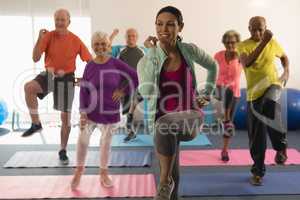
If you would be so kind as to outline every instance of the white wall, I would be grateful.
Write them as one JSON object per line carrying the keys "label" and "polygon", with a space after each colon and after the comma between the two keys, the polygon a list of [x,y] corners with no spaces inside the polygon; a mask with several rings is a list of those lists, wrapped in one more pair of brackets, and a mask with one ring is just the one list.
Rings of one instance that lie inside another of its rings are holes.
{"label": "white wall", "polygon": [[[154,22],[157,11],[162,7],[168,5],[173,5],[179,8],[183,14],[185,25],[182,35],[185,41],[195,43],[212,55],[223,47],[220,41],[223,33],[229,29],[235,29],[241,33],[243,39],[249,37],[247,26],[250,17],[256,15],[261,15],[267,18],[268,27],[273,31],[274,35],[284,48],[291,61],[291,75],[288,87],[299,88],[300,82],[297,77],[300,73],[300,60],[297,54],[300,50],[300,29],[299,25],[300,17],[300,0],[194,0],[95,0],[0,0],[0,15],[51,16],[57,8],[64,7],[70,10],[72,16],[91,16],[92,20],[92,31],[99,30],[110,32],[115,28],[119,28],[121,32],[114,42],[116,44],[124,43],[124,32],[129,27],[134,27],[138,29],[140,33],[140,38],[139,43],[142,44],[144,39],[149,35],[155,35]],[[203,81],[206,72],[199,67],[198,75],[199,81]],[[242,86],[245,87],[245,83],[244,76],[242,76]]]}
{"label": "white wall", "polygon": [[[127,28],[134,27],[138,29],[140,33],[140,38],[139,43],[142,44],[145,38],[149,35],[155,35],[155,27],[154,23],[156,14],[161,7],[168,5],[172,5],[177,7],[182,11],[184,19],[185,25],[182,35],[185,41],[195,43],[212,55],[217,51],[223,48],[221,41],[221,37],[224,32],[229,29],[235,29],[240,32],[244,39],[250,36],[247,29],[249,17],[256,15],[261,15],[267,18],[268,27],[273,31],[275,37],[281,43],[290,59],[291,63],[291,74],[288,86],[300,89],[300,79],[297,78],[300,74],[300,60],[297,54],[300,50],[300,28],[299,24],[300,20],[300,0],[186,0],[0,0],[0,16],[24,16],[29,18],[27,23],[20,23],[20,20],[0,20],[1,29],[0,34],[0,51],[3,58],[1,63],[2,70],[14,67],[16,71],[21,71],[32,64],[31,58],[32,46],[35,40],[32,35],[36,36],[37,31],[40,27],[54,25],[48,20],[34,26],[30,25],[33,21],[38,20],[39,16],[52,17],[54,11],[58,8],[64,7],[70,11],[73,18],[72,24],[77,27],[75,33],[81,36],[88,46],[90,44],[89,39],[89,35],[90,29],[111,32],[115,27],[121,30],[120,34],[114,41],[115,44],[124,44],[124,33]],[[80,23],[76,24],[75,17],[85,16],[92,18],[91,26],[81,26]],[[5,79],[2,79],[0,86],[1,92],[0,97],[10,96],[11,90],[7,88],[8,84]],[[202,82],[206,76],[205,70],[199,67],[197,73],[199,81]],[[22,58],[15,59],[16,47],[12,44],[19,44],[18,50],[22,49]],[[15,79],[15,73],[11,70],[11,74],[7,73],[6,78],[12,81]],[[244,76],[242,76],[242,86],[245,87],[245,83]],[[14,59],[13,66],[7,63]],[[6,47],[11,44],[11,48]],[[17,65],[17,61],[22,63]]]}
{"label": "white wall", "polygon": [[25,16],[29,15],[40,16],[50,16],[52,17],[55,10],[59,8],[66,8],[70,11],[72,16],[84,16],[89,15],[89,0],[0,0],[0,15],[7,15],[11,16],[14,15]]}
{"label": "white wall", "polygon": [[[154,25],[155,17],[158,10],[162,7],[168,5],[172,5],[177,7],[182,11],[184,19],[185,25],[182,35],[185,41],[195,43],[212,55],[217,51],[223,48],[221,42],[221,37],[224,32],[229,29],[235,29],[241,33],[243,40],[250,36],[247,29],[249,17],[256,15],[261,15],[266,17],[269,28],[273,31],[274,35],[284,48],[291,61],[291,75],[288,87],[299,88],[300,82],[297,78],[300,73],[300,60],[297,56],[297,52],[300,52],[300,41],[299,37],[300,33],[299,23],[300,19],[300,0],[203,0],[153,0],[149,1],[143,0],[90,0],[90,9],[92,20],[92,31],[99,30],[110,32],[116,27],[121,30],[120,36],[116,38],[115,43],[124,43],[124,31],[129,27],[136,27],[140,33],[140,44],[150,34],[155,34]],[[199,82],[203,80],[205,71],[199,69],[198,74]],[[245,87],[245,83],[244,76],[242,76],[242,86]]]}

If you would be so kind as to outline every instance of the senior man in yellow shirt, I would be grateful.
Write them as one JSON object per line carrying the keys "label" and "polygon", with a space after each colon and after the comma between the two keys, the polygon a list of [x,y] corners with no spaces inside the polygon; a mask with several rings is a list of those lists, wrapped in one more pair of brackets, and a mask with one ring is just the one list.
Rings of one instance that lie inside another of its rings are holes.
{"label": "senior man in yellow shirt", "polygon": [[[273,33],[269,30],[266,29],[266,21],[264,17],[256,16],[250,19],[248,28],[251,35],[250,38],[240,43],[237,48],[241,63],[243,64],[247,83],[248,121],[248,132],[250,153],[254,163],[251,169],[252,176],[250,180],[251,184],[256,185],[262,185],[262,179],[265,174],[265,154],[267,146],[266,135],[268,133],[273,147],[276,151],[275,162],[278,164],[284,164],[287,159],[286,149],[287,147],[286,131],[283,127],[281,116],[280,104],[278,100],[279,95],[283,86],[287,82],[289,75],[289,63],[288,58],[281,47],[273,37]],[[284,71],[279,77],[275,62],[276,58],[279,58],[284,69]]]}

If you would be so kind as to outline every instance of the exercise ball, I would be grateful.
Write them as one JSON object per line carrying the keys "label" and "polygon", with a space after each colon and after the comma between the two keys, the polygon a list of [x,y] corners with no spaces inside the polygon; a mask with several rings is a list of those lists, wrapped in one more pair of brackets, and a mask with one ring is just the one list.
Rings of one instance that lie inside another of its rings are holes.
{"label": "exercise ball", "polygon": [[283,119],[284,122],[287,122],[287,126],[288,130],[295,130],[300,128],[300,90],[289,88],[283,91],[282,99],[282,103]]}
{"label": "exercise ball", "polygon": [[[300,90],[289,88],[283,90],[281,98],[281,103],[282,117],[283,123],[287,125],[288,130],[295,130],[300,129]],[[246,95],[246,91],[245,89],[241,89],[241,97],[236,109],[235,117],[234,118],[234,123],[237,129],[246,129],[247,127],[247,106]]]}
{"label": "exercise ball", "polygon": [[246,93],[246,89],[244,88],[242,89],[241,90],[241,96],[239,101],[237,105],[236,104],[236,109],[234,119],[234,123],[236,128],[239,129],[246,129],[247,127],[247,104]]}
{"label": "exercise ball", "polygon": [[0,100],[0,125],[4,124],[4,123],[8,116],[8,111],[6,103],[1,98]]}

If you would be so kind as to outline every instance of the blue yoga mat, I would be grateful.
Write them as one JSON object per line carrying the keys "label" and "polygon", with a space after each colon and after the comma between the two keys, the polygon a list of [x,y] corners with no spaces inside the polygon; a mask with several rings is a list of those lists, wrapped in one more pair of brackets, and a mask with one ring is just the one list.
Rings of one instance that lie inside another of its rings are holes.
{"label": "blue yoga mat", "polygon": [[130,141],[125,143],[124,141],[123,141],[126,136],[125,134],[118,134],[113,136],[112,145],[112,147],[152,147],[153,145],[153,137],[150,135],[146,135],[144,134],[140,135],[140,134],[134,139]]}
{"label": "blue yoga mat", "polygon": [[180,190],[180,194],[183,196],[241,196],[245,195],[249,196],[254,195],[277,195],[300,194],[300,188],[299,184],[300,176],[300,172],[268,172],[263,180],[263,186],[252,186],[249,181],[250,173],[224,173],[208,173],[208,174],[193,172],[195,173],[182,173],[181,177]]}
{"label": "blue yoga mat", "polygon": [[110,164],[109,165],[113,167],[147,167],[151,166],[152,156],[151,158],[152,152],[151,150],[142,150],[138,149],[140,150],[115,150],[111,151],[113,152],[110,160]]}
{"label": "blue yoga mat", "polygon": [[[147,147],[152,147],[153,145],[153,136],[151,135],[142,134],[138,134],[136,138],[131,141],[124,143],[125,134],[117,134],[113,136],[112,146],[115,147],[138,147],[136,146],[142,147],[140,146]],[[202,134],[199,134],[194,140],[187,142],[181,142],[181,146],[207,146],[212,144],[210,142],[206,135]]]}

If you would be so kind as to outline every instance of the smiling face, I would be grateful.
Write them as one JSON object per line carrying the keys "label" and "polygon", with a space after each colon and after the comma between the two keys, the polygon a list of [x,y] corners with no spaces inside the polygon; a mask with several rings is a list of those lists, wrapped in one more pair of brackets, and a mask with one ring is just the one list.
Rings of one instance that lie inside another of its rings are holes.
{"label": "smiling face", "polygon": [[55,26],[55,30],[59,32],[65,32],[67,29],[70,23],[70,16],[67,10],[65,10],[61,9],[61,10],[56,11],[54,15]]}
{"label": "smiling face", "polygon": [[177,37],[179,32],[181,32],[184,24],[180,25],[179,26],[176,16],[168,12],[164,12],[160,14],[159,14],[156,19],[156,31],[158,39],[161,43],[167,44],[171,44],[175,42],[176,42]]}
{"label": "smiling face", "polygon": [[96,36],[93,37],[92,42],[92,48],[94,52],[97,56],[101,56],[105,55],[109,52],[110,48],[110,42],[107,36],[101,37],[96,35]]}
{"label": "smiling face", "polygon": [[264,18],[260,17],[255,17],[251,19],[249,23],[249,28],[248,26],[251,35],[251,39],[252,39],[257,42],[261,41],[263,37],[264,33],[266,29],[266,24]]}

